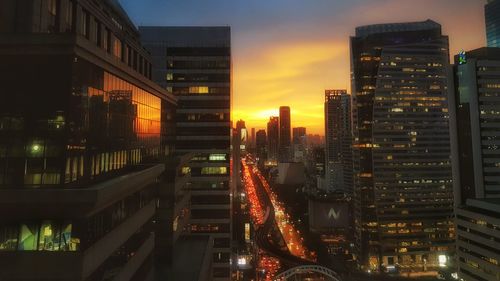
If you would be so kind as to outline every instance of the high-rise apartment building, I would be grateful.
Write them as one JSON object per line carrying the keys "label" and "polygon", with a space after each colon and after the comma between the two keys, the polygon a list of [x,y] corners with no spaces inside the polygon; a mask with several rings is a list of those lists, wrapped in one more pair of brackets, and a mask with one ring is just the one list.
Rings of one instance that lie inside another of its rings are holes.
{"label": "high-rise apartment building", "polygon": [[358,261],[367,269],[376,270],[385,268],[402,272],[432,270],[440,267],[454,250],[453,201],[447,95],[447,67],[449,63],[448,38],[441,33],[441,26],[432,20],[421,22],[370,25],[356,28],[356,35],[351,38],[351,55],[353,102],[354,159],[355,185],[354,191],[356,234],[356,246],[359,254]]}
{"label": "high-rise apartment building", "polygon": [[450,91],[450,111],[453,145],[452,157],[453,161],[453,175],[456,209],[458,275],[465,280],[500,280],[500,257],[498,249],[500,248],[500,161],[500,125],[498,121],[500,117],[500,48],[480,48],[455,56],[454,75],[454,83],[450,83],[450,88],[456,91]]}
{"label": "high-rise apartment building", "polygon": [[500,0],[488,0],[488,2],[485,6],[485,17],[487,41],[487,47],[500,47]]}
{"label": "high-rise apartment building", "polygon": [[273,163],[276,164],[278,160],[279,146],[279,117],[270,117],[270,119],[268,123],[267,124],[267,135],[268,161]]}
{"label": "high-rise apartment building", "polygon": [[351,106],[350,95],[348,95],[346,90],[325,90],[325,102],[324,106],[325,114],[325,133],[326,165],[326,191],[342,191],[352,193],[353,176],[352,151],[351,112]]}
{"label": "high-rise apartment building", "polygon": [[278,156],[280,162],[289,162],[291,157],[291,116],[290,107],[286,106],[281,106],[279,109],[279,158]]}
{"label": "high-rise apartment building", "polygon": [[186,229],[191,235],[210,236],[212,247],[210,257],[213,268],[211,280],[230,280],[231,238],[231,220],[230,155],[231,127],[230,122],[231,88],[231,36],[229,27],[140,27],[141,38],[144,45],[151,53],[153,59],[152,78],[179,99],[176,117],[176,148],[178,152],[191,152],[195,153],[186,169],[191,175],[190,221]]}
{"label": "high-rise apartment building", "polygon": [[6,0],[0,2],[0,81],[5,92],[0,107],[0,280],[154,280],[153,263],[157,241],[154,228],[166,219],[157,214],[158,194],[168,186],[163,180],[166,167],[165,157],[173,152],[171,117],[175,110],[176,101],[173,96],[150,80],[151,66],[149,54],[141,46],[137,30],[117,1],[64,0],[26,1]]}

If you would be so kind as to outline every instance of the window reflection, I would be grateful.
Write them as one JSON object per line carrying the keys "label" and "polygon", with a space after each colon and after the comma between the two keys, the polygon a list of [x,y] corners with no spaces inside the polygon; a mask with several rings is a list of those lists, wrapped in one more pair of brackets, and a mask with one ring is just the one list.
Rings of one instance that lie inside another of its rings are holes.
{"label": "window reflection", "polygon": [[[160,136],[170,134],[164,130],[174,130],[165,126],[162,133],[162,120],[167,121],[167,116],[162,117],[162,100],[157,96],[81,59],[76,59],[71,91],[68,95],[69,101],[66,108],[62,107],[51,113],[27,116],[0,116],[0,133],[4,136],[0,140],[0,186],[33,187],[69,184],[77,186],[87,186],[86,183],[93,180],[105,179],[130,166],[155,161],[163,154]],[[21,140],[14,137],[25,131],[26,136]],[[164,144],[163,149],[169,149]],[[120,47],[116,47],[117,54]]]}

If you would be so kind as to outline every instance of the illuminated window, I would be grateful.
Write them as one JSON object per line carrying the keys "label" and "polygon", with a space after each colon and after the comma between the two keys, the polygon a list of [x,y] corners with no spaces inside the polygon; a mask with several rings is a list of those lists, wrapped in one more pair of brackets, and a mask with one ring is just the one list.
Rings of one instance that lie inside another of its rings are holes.
{"label": "illuminated window", "polygon": [[2,227],[4,228],[0,228],[0,251],[12,251],[16,250],[17,243],[18,239],[18,231],[17,227]]}
{"label": "illuminated window", "polygon": [[203,167],[201,170],[201,174],[204,175],[223,175],[227,174],[227,167]]}
{"label": "illuminated window", "polygon": [[18,245],[18,250],[23,251],[33,251],[37,249],[37,244],[39,232],[38,226],[35,224],[22,224],[19,232]]}
{"label": "illuminated window", "polygon": [[209,161],[225,161],[226,159],[226,154],[210,154],[209,159]]}
{"label": "illuminated window", "polygon": [[174,232],[177,231],[179,222],[179,218],[181,217],[177,216],[176,216],[173,222],[173,230]]}
{"label": "illuminated window", "polygon": [[192,94],[208,94],[209,92],[209,87],[205,86],[192,86],[194,87],[189,87],[189,93]]}
{"label": "illuminated window", "polygon": [[49,221],[44,221],[42,224],[40,231],[40,234],[38,246],[38,250],[42,250],[49,251],[59,250],[59,242],[55,240],[59,240],[60,236],[59,230],[56,225],[51,225],[53,224]]}
{"label": "illuminated window", "polygon": [[190,167],[182,167],[181,171],[182,175],[185,175],[191,172],[191,171]]}
{"label": "illuminated window", "polygon": [[168,81],[172,81],[173,79],[173,73],[167,73],[166,76],[166,80]]}
{"label": "illuminated window", "polygon": [[113,52],[114,56],[120,59],[121,59],[122,55],[122,42],[118,39],[115,36],[114,40],[115,39],[113,43]]}

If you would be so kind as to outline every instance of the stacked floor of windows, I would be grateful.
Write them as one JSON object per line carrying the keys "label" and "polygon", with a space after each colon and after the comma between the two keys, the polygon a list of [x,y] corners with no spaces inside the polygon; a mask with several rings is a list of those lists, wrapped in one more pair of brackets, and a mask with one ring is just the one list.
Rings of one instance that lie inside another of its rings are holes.
{"label": "stacked floor of windows", "polygon": [[[496,212],[470,207],[465,207],[457,209],[457,250],[458,268],[459,276],[467,280],[481,281],[490,280],[500,280],[500,219],[498,211]],[[497,202],[497,211],[499,206]]]}
{"label": "stacked floor of windows", "polygon": [[[0,186],[7,187],[15,186],[20,187],[58,186],[62,185],[82,186],[95,181],[107,179],[143,164],[157,160],[162,153],[161,136],[166,133],[161,131],[162,119],[161,99],[153,94],[122,79],[78,57],[60,57],[51,61],[42,56],[30,56],[24,59],[35,65],[30,71],[39,83],[19,84],[16,88],[8,89],[12,94],[6,95],[1,107],[3,113],[0,117]],[[26,70],[15,67],[6,72],[6,79],[21,73]],[[46,91],[45,95],[31,95],[40,90]],[[49,66],[56,71],[49,73],[43,69]],[[16,57],[16,64],[8,65],[26,65]]]}
{"label": "stacked floor of windows", "polygon": [[47,220],[19,222],[5,222],[0,225],[0,251],[85,251],[124,222],[132,217],[145,207],[154,203],[156,196],[156,189],[155,184],[140,191],[134,193],[115,203],[94,215],[84,219],[62,220]]}
{"label": "stacked floor of windows", "polygon": [[382,263],[386,265],[399,265],[403,271],[439,268],[440,264],[439,256],[448,256],[453,249],[454,232],[450,148],[450,142],[448,128],[448,108],[445,88],[447,83],[443,65],[447,62],[441,52],[415,46],[412,50],[402,53],[395,49],[387,48],[382,52],[374,100],[373,149],[373,167],[374,187],[381,245]]}

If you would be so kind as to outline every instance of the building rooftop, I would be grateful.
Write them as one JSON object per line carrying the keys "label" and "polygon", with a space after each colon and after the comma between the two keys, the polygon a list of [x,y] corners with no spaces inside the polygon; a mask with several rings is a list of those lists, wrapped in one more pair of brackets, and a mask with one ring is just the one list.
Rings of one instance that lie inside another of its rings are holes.
{"label": "building rooftop", "polygon": [[[472,50],[466,52],[466,57],[469,58],[474,58],[480,60],[500,60],[500,48],[490,47],[484,47]],[[456,55],[455,57],[455,61],[457,64],[458,60],[458,56],[460,55]]]}
{"label": "building rooftop", "polygon": [[356,37],[365,37],[376,34],[384,33],[399,32],[416,31],[437,29],[441,29],[441,25],[434,21],[429,19],[421,22],[394,23],[378,24],[362,26],[356,28]]}
{"label": "building rooftop", "polygon": [[129,17],[127,13],[123,8],[119,2],[118,0],[106,0],[107,3],[117,14],[119,16],[132,28],[137,31],[137,29],[135,25]]}
{"label": "building rooftop", "polygon": [[231,35],[231,31],[229,26],[148,26],[140,26],[139,30],[141,34],[141,38],[143,42],[162,42],[172,47],[230,47]]}

